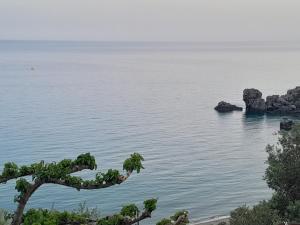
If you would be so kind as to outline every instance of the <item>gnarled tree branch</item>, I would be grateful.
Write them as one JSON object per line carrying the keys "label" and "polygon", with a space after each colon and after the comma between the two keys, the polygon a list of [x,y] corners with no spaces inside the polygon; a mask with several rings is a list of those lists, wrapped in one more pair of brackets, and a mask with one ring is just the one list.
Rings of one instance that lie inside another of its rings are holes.
{"label": "gnarled tree branch", "polygon": [[127,219],[127,217],[124,221],[124,225],[130,225],[135,224],[143,220],[151,217],[151,212],[150,212],[146,210],[141,214],[141,215],[134,219]]}
{"label": "gnarled tree branch", "polygon": [[104,181],[100,183],[96,181],[84,181],[77,184],[78,183],[69,183],[67,180],[63,179],[59,179],[51,178],[47,179],[44,183],[48,183],[60,185],[74,188],[78,190],[83,190],[81,189],[89,190],[107,188],[113,186],[117,184],[121,184],[122,183],[128,179],[129,175],[127,176],[120,175],[118,178],[118,180],[114,182],[106,182]]}
{"label": "gnarled tree branch", "polygon": [[[20,225],[22,221],[23,213],[26,205],[29,199],[36,190],[41,186],[48,183],[56,184],[76,188],[77,190],[86,189],[97,189],[106,188],[118,184],[120,184],[127,180],[133,171],[139,173],[141,169],[143,169],[142,161],[144,160],[142,156],[137,153],[132,154],[130,158],[126,159],[123,165],[123,169],[126,171],[126,175],[120,175],[119,171],[110,169],[107,173],[98,173],[95,180],[84,180],[79,177],[71,176],[70,174],[81,171],[86,169],[93,170],[97,168],[97,165],[94,157],[89,152],[78,156],[76,160],[71,160],[67,159],[63,160],[58,163],[53,162],[53,163],[46,164],[42,161],[39,163],[33,164],[29,166],[23,166],[19,167],[13,163],[6,163],[0,177],[0,183],[5,183],[10,180],[15,179],[19,179],[15,182],[17,183],[16,188],[19,194],[16,198],[18,205],[13,220],[12,225]],[[25,179],[21,177],[32,176],[33,183],[30,183]]]}

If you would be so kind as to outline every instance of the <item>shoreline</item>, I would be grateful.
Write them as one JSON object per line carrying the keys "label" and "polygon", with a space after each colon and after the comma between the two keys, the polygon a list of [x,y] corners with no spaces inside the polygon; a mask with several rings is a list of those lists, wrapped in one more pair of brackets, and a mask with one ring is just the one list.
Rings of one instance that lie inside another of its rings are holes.
{"label": "shoreline", "polygon": [[194,225],[217,225],[222,222],[227,222],[225,223],[229,224],[229,218],[231,217],[227,216],[218,216],[220,217],[215,217],[209,218],[205,220],[195,222],[195,221],[189,224]]}

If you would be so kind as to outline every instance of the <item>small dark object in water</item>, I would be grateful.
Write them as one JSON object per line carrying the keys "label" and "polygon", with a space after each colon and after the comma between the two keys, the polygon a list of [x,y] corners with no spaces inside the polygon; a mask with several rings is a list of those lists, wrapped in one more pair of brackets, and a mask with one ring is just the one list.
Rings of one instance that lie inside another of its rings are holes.
{"label": "small dark object in water", "polygon": [[283,118],[281,122],[280,123],[280,130],[284,130],[287,131],[291,130],[294,124],[294,121],[290,119],[286,118]]}
{"label": "small dark object in water", "polygon": [[222,101],[220,102],[219,102],[217,106],[215,108],[216,111],[221,112],[228,112],[237,111],[241,111],[244,109],[241,107],[239,107],[235,105],[233,105],[229,103]]}

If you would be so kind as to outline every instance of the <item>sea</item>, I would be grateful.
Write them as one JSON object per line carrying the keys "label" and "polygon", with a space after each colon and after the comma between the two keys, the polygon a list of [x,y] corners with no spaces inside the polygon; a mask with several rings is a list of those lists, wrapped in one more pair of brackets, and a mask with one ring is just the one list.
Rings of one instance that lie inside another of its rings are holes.
{"label": "sea", "polygon": [[[110,168],[122,170],[123,161],[136,151],[144,156],[144,168],[139,174],[135,173],[124,183],[107,189],[78,191],[72,188],[54,185],[43,185],[30,199],[27,208],[44,208],[62,210],[76,210],[81,202],[92,208],[96,208],[102,216],[116,214],[125,204],[134,203],[142,208],[144,199],[158,198],[157,210],[144,224],[155,224],[159,219],[170,216],[178,210],[189,210],[191,221],[204,220],[213,216],[226,216],[237,207],[245,204],[250,206],[271,197],[272,193],[263,178],[267,159],[265,148],[268,144],[276,144],[281,116],[247,116],[244,111],[222,114],[216,112],[214,108],[221,99],[243,107],[242,93],[244,88],[256,88],[262,91],[263,95],[284,94],[287,90],[300,85],[300,43],[293,42],[99,42],[53,41],[0,41],[0,172],[6,162],[14,162],[20,165],[26,165],[44,160],[49,163],[67,158],[74,159],[80,154],[89,152],[95,156],[98,166],[97,171],[84,171],[76,175],[92,180],[97,172],[104,172]],[[15,180],[0,185],[0,208],[15,210]]]}

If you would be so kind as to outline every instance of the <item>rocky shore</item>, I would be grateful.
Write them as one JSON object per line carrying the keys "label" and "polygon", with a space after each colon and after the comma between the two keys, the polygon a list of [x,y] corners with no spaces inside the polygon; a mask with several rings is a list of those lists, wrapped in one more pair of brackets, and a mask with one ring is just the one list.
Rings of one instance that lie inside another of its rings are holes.
{"label": "rocky shore", "polygon": [[261,114],[265,113],[268,114],[287,115],[300,114],[300,86],[295,88],[287,91],[287,94],[283,95],[275,95],[267,96],[265,100],[262,97],[262,92],[254,88],[250,89],[245,89],[243,93],[243,99],[246,105],[246,113],[253,114]]}
{"label": "rocky shore", "polygon": [[[245,102],[246,114],[262,114],[285,115],[300,115],[300,85],[295,88],[287,91],[286,95],[275,95],[267,96],[265,100],[262,96],[262,92],[257,89],[252,88],[250,89],[245,89],[243,92],[243,101]],[[242,107],[239,107],[223,101],[221,101],[214,109],[220,112],[243,111]]]}

